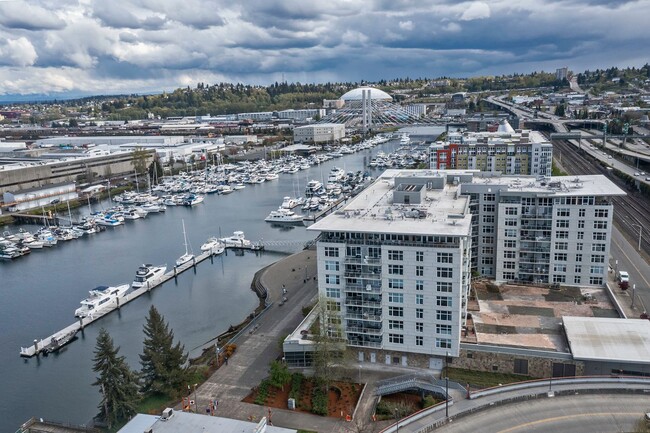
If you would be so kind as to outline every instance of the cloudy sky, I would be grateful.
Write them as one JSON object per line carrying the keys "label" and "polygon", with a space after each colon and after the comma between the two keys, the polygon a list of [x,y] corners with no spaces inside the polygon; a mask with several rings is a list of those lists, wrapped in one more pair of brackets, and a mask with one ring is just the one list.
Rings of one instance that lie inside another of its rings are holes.
{"label": "cloudy sky", "polygon": [[649,61],[650,41],[647,20],[650,15],[650,1],[596,0],[497,0],[459,2],[454,0],[195,0],[0,0],[0,96],[21,94],[78,95],[161,91],[199,83],[238,82],[263,85],[282,80],[308,82],[377,80],[404,77],[468,76],[549,71],[564,66],[576,71],[614,66],[640,66]]}

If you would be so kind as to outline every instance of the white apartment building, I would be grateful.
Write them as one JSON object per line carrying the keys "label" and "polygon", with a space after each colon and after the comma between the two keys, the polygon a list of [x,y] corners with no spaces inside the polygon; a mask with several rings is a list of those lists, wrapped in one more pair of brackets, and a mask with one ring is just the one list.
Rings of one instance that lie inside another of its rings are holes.
{"label": "white apartment building", "polygon": [[345,124],[331,123],[320,123],[322,124],[317,124],[302,126],[294,128],[294,142],[297,143],[311,142],[316,143],[331,142],[345,137]]}
{"label": "white apartment building", "polygon": [[470,197],[470,209],[474,217],[472,225],[472,267],[482,275],[493,278],[498,281],[519,281],[533,283],[555,283],[580,286],[599,285],[604,283],[607,271],[614,211],[610,196],[622,196],[626,193],[603,175],[593,175],[554,177],[547,179],[524,176],[477,176],[472,183],[461,184],[461,194]]}
{"label": "white apartment building", "polygon": [[[604,284],[610,245],[613,209],[610,197],[626,194],[604,176],[557,177],[545,180],[534,176],[503,176],[468,170],[388,170],[343,208],[310,226],[309,230],[318,231],[317,248],[319,295],[324,304],[321,325],[332,336],[341,338],[361,361],[438,369],[442,367],[444,355],[458,356],[461,337],[466,321],[471,269],[496,280],[588,286]],[[306,365],[308,349],[297,340],[285,341],[286,362]]]}
{"label": "white apartment building", "polygon": [[415,170],[388,170],[376,181],[352,200],[344,209],[326,217],[308,229],[320,232],[317,244],[319,295],[326,303],[323,324],[331,335],[345,340],[348,346],[354,348],[360,361],[438,368],[442,367],[442,356],[458,356],[462,328],[466,320],[467,297],[470,279],[471,223],[468,197],[460,196],[459,183],[471,181],[472,174],[458,171],[438,172]]}

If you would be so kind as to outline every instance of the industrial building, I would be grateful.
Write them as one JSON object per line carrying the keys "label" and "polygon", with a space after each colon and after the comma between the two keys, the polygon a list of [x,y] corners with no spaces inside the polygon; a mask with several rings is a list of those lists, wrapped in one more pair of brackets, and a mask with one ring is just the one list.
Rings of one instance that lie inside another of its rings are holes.
{"label": "industrial building", "polygon": [[294,143],[324,143],[337,141],[345,137],[345,125],[336,123],[321,123],[319,124],[307,125],[294,128]]}

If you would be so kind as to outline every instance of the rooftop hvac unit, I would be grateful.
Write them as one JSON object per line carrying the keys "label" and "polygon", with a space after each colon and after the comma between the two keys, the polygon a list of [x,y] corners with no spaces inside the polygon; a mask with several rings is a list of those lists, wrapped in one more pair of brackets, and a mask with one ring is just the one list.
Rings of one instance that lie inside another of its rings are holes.
{"label": "rooftop hvac unit", "polygon": [[173,409],[171,408],[165,408],[162,413],[161,420],[165,421],[169,419],[173,414]]}

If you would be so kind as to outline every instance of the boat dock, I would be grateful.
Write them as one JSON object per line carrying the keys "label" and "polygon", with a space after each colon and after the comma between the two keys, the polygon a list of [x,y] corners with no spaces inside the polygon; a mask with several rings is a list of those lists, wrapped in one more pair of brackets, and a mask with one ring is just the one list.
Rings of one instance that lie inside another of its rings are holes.
{"label": "boat dock", "polygon": [[[184,271],[195,268],[197,264],[209,258],[213,261],[214,256],[211,251],[208,251],[196,256],[190,261],[180,266],[176,266],[170,271],[163,275],[156,283],[147,285],[133,290],[112,302],[108,302],[105,306],[97,310],[90,316],[78,319],[78,321],[55,333],[41,340],[35,339],[32,344],[27,347],[21,347],[20,352],[20,356],[25,357],[32,357],[43,353],[47,353],[48,348],[54,340],[59,340],[65,336],[72,334],[73,335],[87,326],[126,304],[170,280],[175,278]],[[230,249],[249,249],[255,251],[263,249],[263,246],[259,243],[252,243],[247,247],[237,247],[239,248],[226,247]]]}
{"label": "boat dock", "polygon": [[304,225],[310,225],[316,221],[320,218],[336,210],[342,203],[348,199],[348,197],[342,197],[337,200],[333,203],[322,210],[312,213],[311,213],[303,218]]}

